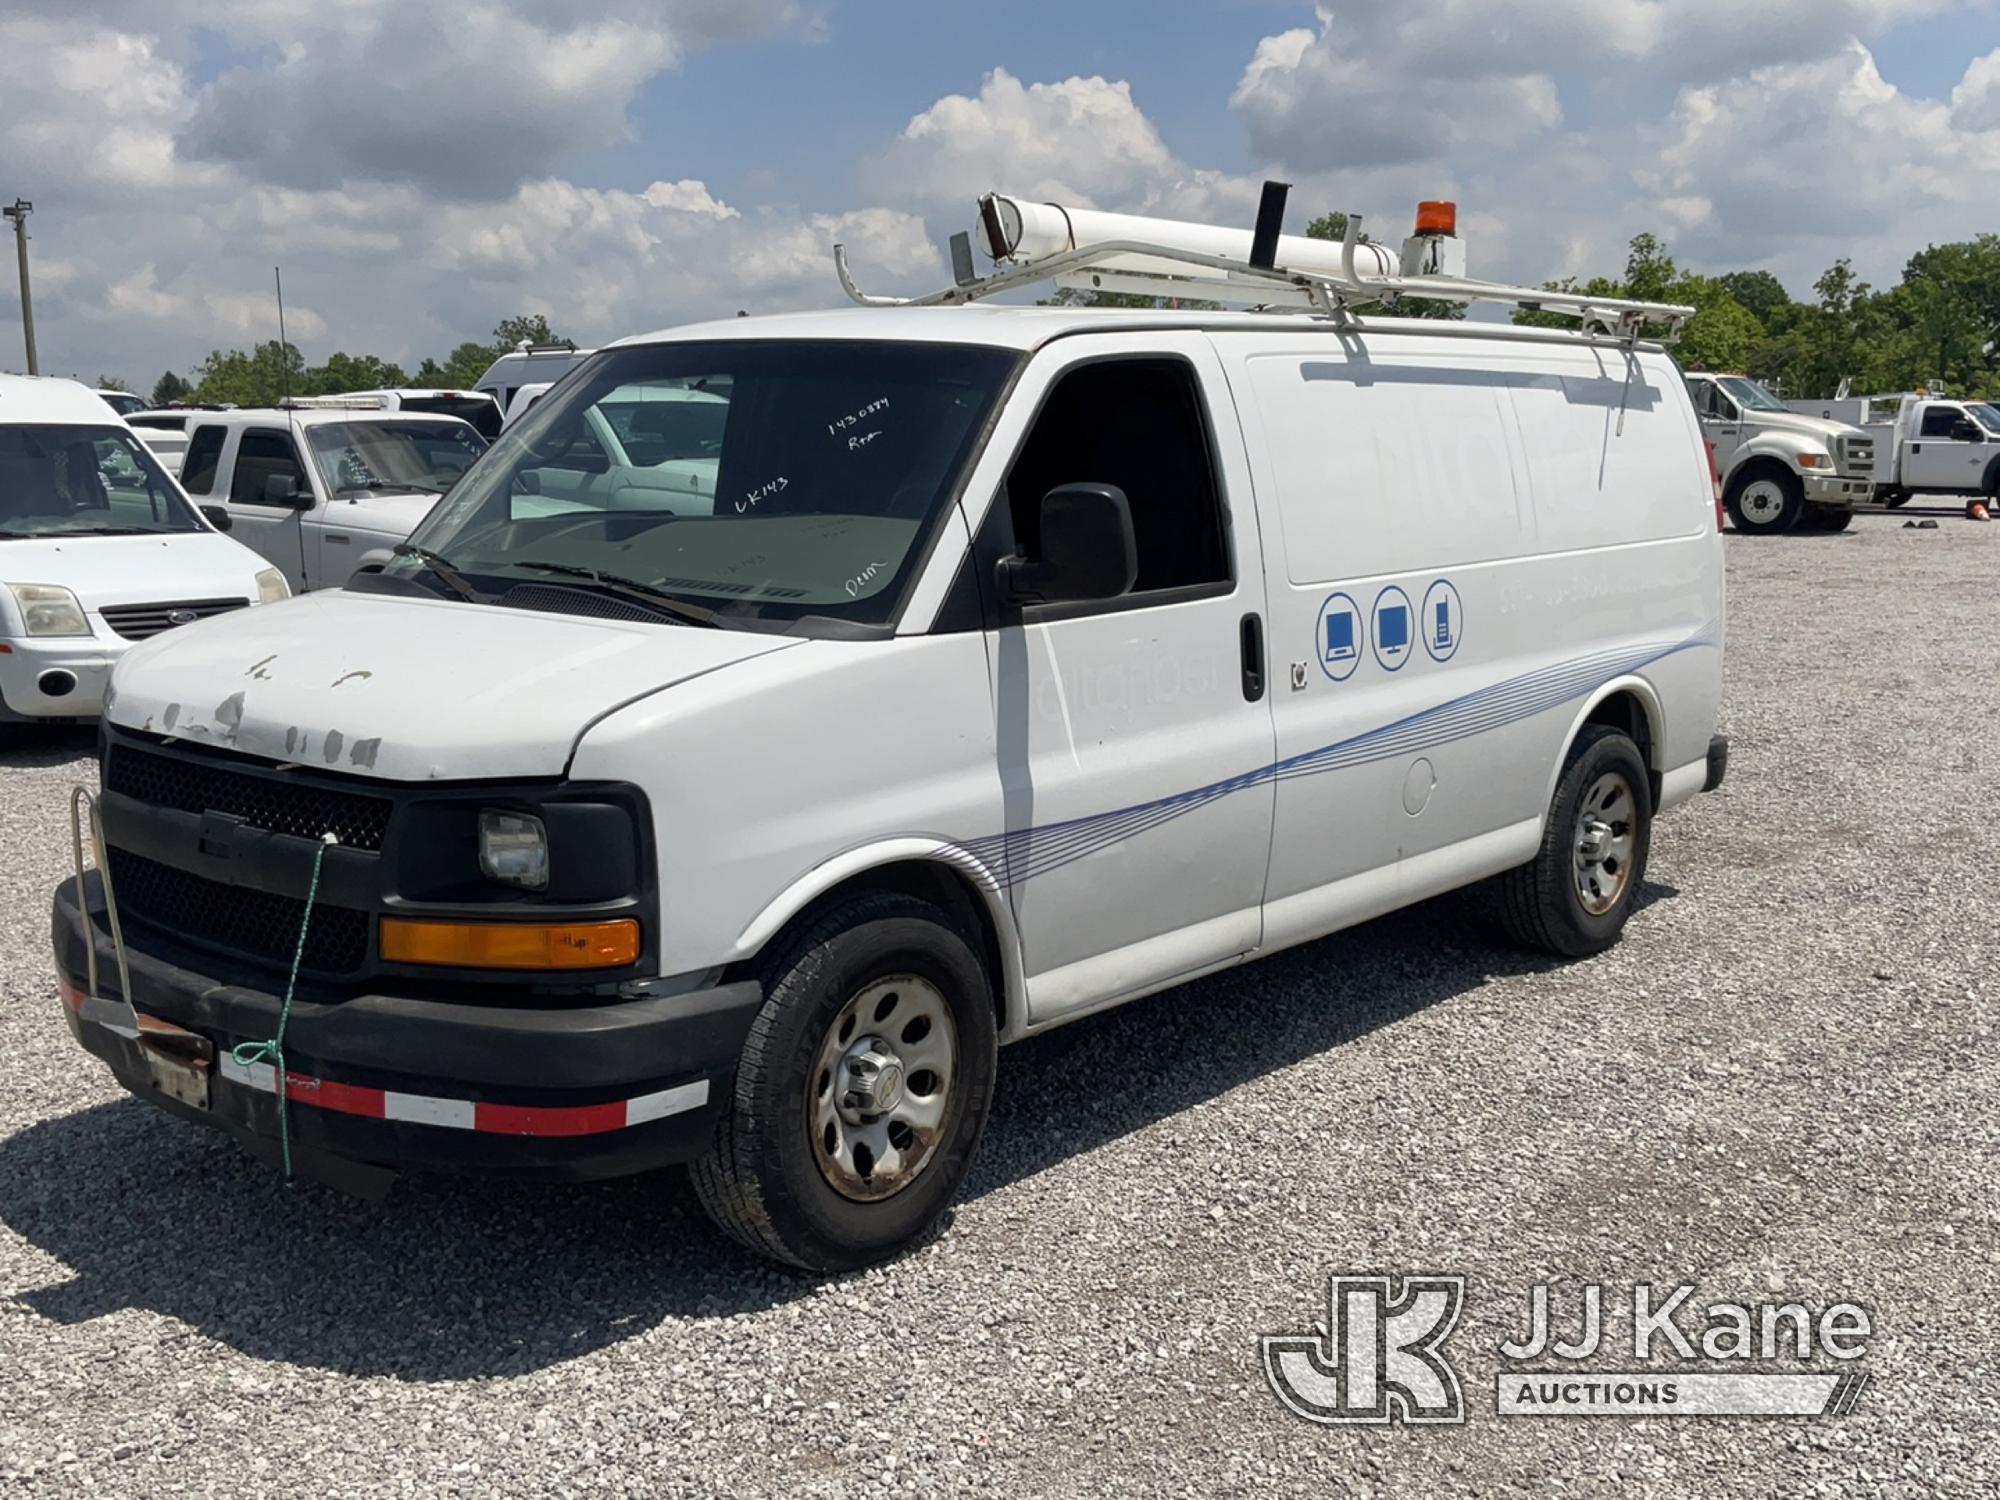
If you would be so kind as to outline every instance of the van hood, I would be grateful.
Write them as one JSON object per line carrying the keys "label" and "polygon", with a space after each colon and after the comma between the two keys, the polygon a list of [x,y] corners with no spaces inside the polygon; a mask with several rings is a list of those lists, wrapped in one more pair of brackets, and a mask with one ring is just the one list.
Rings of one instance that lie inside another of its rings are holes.
{"label": "van hood", "polygon": [[798,638],[680,625],[600,621],[449,601],[328,591],[177,629],[133,647],[115,671],[105,715],[119,727],[301,765],[399,781],[562,775],[585,729],[604,715],[677,683],[802,642]]}
{"label": "van hood", "polygon": [[219,533],[206,530],[138,536],[79,536],[0,539],[0,582],[59,585],[75,592],[86,611],[96,613],[107,606],[236,598],[254,603],[258,596],[256,575],[269,565],[251,550]]}
{"label": "van hood", "polygon": [[1836,438],[1866,436],[1860,429],[1845,423],[1793,413],[1758,411],[1745,415],[1760,430],[1771,430],[1791,432],[1828,441]]}

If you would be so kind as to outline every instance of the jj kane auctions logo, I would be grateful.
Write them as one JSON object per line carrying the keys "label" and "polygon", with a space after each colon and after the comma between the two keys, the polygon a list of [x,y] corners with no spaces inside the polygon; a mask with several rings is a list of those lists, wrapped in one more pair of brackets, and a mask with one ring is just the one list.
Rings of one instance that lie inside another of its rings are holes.
{"label": "jj kane auctions logo", "polygon": [[[1559,1327],[1552,1287],[1539,1283],[1529,1292],[1525,1333],[1498,1345],[1502,1366],[1495,1378],[1495,1411],[1500,1416],[1678,1415],[1843,1416],[1853,1411],[1870,1377],[1860,1370],[1745,1371],[1743,1364],[1858,1360],[1873,1329],[1868,1310],[1842,1301],[1815,1313],[1801,1302],[1695,1304],[1696,1286],[1634,1286],[1628,1306],[1607,1318],[1605,1289],[1591,1282],[1579,1290],[1573,1325]],[[1318,1424],[1458,1424],[1466,1417],[1461,1380],[1444,1347],[1459,1321],[1465,1299],[1465,1277],[1430,1274],[1330,1277],[1326,1323],[1311,1333],[1266,1335],[1258,1341],[1265,1377],[1281,1403],[1296,1415]],[[1638,1369],[1582,1371],[1573,1362],[1628,1353]],[[1708,1369],[1659,1368],[1667,1362],[1704,1362]],[[1628,1329],[1629,1343],[1608,1340],[1607,1332]]]}

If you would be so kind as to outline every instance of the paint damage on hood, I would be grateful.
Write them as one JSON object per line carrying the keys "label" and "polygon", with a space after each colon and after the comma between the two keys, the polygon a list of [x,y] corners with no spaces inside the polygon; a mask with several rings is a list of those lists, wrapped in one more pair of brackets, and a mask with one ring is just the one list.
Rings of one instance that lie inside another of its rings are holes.
{"label": "paint damage on hood", "polygon": [[329,591],[176,629],[139,644],[126,654],[114,674],[106,716],[123,728],[302,766],[401,781],[563,775],[582,733],[606,714],[673,685],[802,642],[784,636],[678,625],[606,621],[438,601]]}

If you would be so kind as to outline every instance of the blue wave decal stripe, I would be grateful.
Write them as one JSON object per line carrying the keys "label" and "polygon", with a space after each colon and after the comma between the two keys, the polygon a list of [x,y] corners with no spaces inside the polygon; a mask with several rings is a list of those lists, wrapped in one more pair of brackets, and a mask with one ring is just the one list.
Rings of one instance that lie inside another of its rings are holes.
{"label": "blue wave decal stripe", "polygon": [[1719,622],[1711,622],[1683,641],[1604,650],[1502,681],[1365,732],[1216,783],[1131,807],[969,841],[962,848],[986,869],[998,869],[1006,886],[1057,870],[1237,792],[1275,782],[1348,769],[1457,742],[1535,716],[1590,693],[1598,687],[1684,651],[1716,645]]}

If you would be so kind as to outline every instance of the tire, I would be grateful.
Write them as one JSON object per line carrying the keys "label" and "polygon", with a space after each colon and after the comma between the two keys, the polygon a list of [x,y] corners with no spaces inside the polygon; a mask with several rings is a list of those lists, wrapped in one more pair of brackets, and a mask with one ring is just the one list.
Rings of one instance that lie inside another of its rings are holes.
{"label": "tire", "polygon": [[[1600,953],[1616,944],[1634,908],[1642,886],[1649,852],[1652,809],[1650,783],[1645,762],[1631,739],[1608,725],[1586,725],[1571,748],[1552,800],[1541,848],[1533,860],[1497,878],[1499,913],[1509,936],[1521,946],[1563,957],[1580,958]],[[1622,827],[1626,846],[1617,860],[1620,876],[1615,888],[1602,891],[1607,900],[1602,910],[1592,910],[1584,898],[1578,864],[1587,798],[1594,818],[1602,810],[1601,791],[1608,780],[1621,783],[1629,801],[1629,817],[1609,820],[1614,830]]]}
{"label": "tire", "polygon": [[1829,533],[1837,533],[1847,530],[1853,520],[1854,512],[1848,508],[1814,505],[1807,505],[1803,524],[1809,529]]}
{"label": "tire", "polygon": [[1881,503],[1890,508],[1899,508],[1908,504],[1913,495],[1907,490],[1890,490],[1880,492]]}
{"label": "tire", "polygon": [[1738,532],[1745,535],[1775,535],[1790,531],[1797,525],[1805,505],[1803,483],[1794,473],[1769,466],[1754,469],[1731,483],[1726,500],[1729,515]]}
{"label": "tire", "polygon": [[[766,999],[746,1039],[731,1099],[719,1118],[710,1151],[693,1165],[693,1184],[708,1214],[725,1233],[754,1251],[814,1273],[850,1270],[893,1257],[930,1233],[962,1185],[989,1111],[998,1057],[992,986],[973,941],[941,909],[903,894],[871,891],[837,903],[785,940],[763,966]],[[831,1078],[850,1066],[864,1067],[895,1093],[891,1112],[848,1119],[847,1104],[859,1094],[829,1093]],[[894,1112],[936,1108],[937,1124],[919,1136]],[[890,1153],[873,1154],[886,1139],[907,1169],[907,1181],[886,1170]],[[821,1115],[840,1143],[838,1154],[825,1155]],[[922,1016],[926,1025],[913,1043],[905,1016]],[[927,1096],[915,1085],[928,1071],[935,1085]]]}

